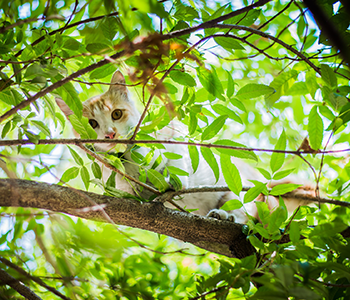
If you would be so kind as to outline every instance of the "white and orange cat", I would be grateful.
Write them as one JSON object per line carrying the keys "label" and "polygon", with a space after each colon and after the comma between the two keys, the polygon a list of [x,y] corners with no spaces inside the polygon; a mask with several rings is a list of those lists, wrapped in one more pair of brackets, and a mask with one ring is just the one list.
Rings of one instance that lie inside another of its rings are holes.
{"label": "white and orange cat", "polygon": [[[89,119],[89,123],[95,130],[99,139],[112,139],[126,138],[138,123],[140,115],[129,95],[128,91],[125,85],[125,79],[121,72],[117,71],[114,74],[111,81],[112,84],[107,92],[103,94],[89,99],[83,102],[83,115]],[[248,219],[246,213],[247,213],[257,218],[257,210],[254,202],[245,204],[244,208],[228,212],[219,209],[226,201],[238,198],[233,192],[202,192],[200,193],[186,194],[176,201],[177,204],[188,209],[197,209],[195,213],[201,215],[206,215],[221,219],[229,219],[239,223],[246,223]],[[166,166],[174,166],[187,172],[190,176],[179,176],[182,183],[183,188],[188,188],[206,186],[227,186],[222,174],[217,182],[211,169],[205,160],[201,157],[198,169],[193,173],[190,157],[187,146],[165,144],[165,150],[159,150],[154,156],[149,166],[152,166],[160,151],[176,153],[181,155],[183,159],[177,160],[168,159],[163,156],[162,162],[157,166],[156,170],[162,173]],[[236,158],[231,159],[240,172],[243,185],[247,186],[251,185],[248,180],[263,180],[260,174],[255,171],[251,166]],[[172,121],[168,128],[164,128],[157,133],[156,137],[160,139],[169,139],[177,137],[179,131],[183,131],[180,122]],[[124,165],[127,174],[137,179],[139,178],[139,166],[132,160],[130,151],[126,150],[123,156],[125,158]],[[119,174],[116,175],[116,188],[134,194],[140,191],[136,185],[128,181]],[[62,99],[55,99],[58,105],[67,117],[73,113]],[[95,148],[100,151],[113,151],[114,144],[95,144]],[[151,195],[151,192],[144,188],[139,195],[147,200]],[[270,196],[268,203],[271,209],[278,205],[278,201]],[[149,149],[140,147],[136,150],[144,157],[149,151]],[[299,203],[293,200],[290,208],[291,212]],[[171,204],[165,204],[169,207],[173,208]]]}

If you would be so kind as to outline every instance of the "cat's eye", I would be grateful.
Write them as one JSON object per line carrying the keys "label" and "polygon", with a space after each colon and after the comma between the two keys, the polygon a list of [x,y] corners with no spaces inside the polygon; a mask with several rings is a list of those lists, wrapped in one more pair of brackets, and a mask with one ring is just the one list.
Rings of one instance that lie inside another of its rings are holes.
{"label": "cat's eye", "polygon": [[89,119],[89,123],[91,126],[91,127],[95,129],[98,125],[98,122],[97,121],[93,119]]}
{"label": "cat's eye", "polygon": [[112,119],[114,120],[118,120],[122,117],[123,113],[123,111],[119,109],[117,109],[113,111],[111,117],[112,115]]}

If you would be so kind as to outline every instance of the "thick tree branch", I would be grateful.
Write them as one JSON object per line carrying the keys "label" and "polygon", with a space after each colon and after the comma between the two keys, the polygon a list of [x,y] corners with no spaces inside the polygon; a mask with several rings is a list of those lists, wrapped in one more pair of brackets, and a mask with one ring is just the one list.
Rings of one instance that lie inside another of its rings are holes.
{"label": "thick tree branch", "polygon": [[[97,221],[108,222],[99,209],[102,204],[104,211],[114,223],[147,230],[166,235],[188,242],[208,250],[228,256],[241,258],[253,254],[254,250],[242,232],[242,225],[227,221],[222,221],[172,210],[164,207],[162,203],[157,202],[147,203],[141,203],[134,200],[115,198],[82,191],[56,185],[31,181],[12,179],[0,179],[0,206],[8,206],[37,208],[59,212]],[[96,204],[93,209],[88,209],[92,206],[92,202]]]}
{"label": "thick tree branch", "polygon": [[22,275],[31,280],[35,282],[48,290],[59,297],[64,300],[71,300],[71,299],[67,297],[52,287],[47,285],[44,281],[37,277],[31,275],[21,268],[10,261],[3,257],[0,257],[0,261],[4,264],[11,268],[15,270]]}
{"label": "thick tree branch", "polygon": [[13,289],[15,290],[24,297],[29,300],[41,300],[41,298],[39,297],[25,285],[2,269],[0,267],[0,282],[1,282],[9,286]]}

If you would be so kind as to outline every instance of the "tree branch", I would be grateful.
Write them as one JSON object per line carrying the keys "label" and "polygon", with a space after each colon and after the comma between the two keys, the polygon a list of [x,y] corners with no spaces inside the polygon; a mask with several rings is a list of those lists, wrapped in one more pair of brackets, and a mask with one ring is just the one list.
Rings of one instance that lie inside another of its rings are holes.
{"label": "tree branch", "polygon": [[109,59],[104,59],[100,61],[89,66],[79,70],[64,78],[47,87],[43,89],[39,92],[25,101],[23,101],[19,104],[8,111],[0,117],[0,123],[14,114],[19,110],[24,108],[45,95],[64,85],[66,83],[82,75],[107,64],[111,62],[111,59],[117,59],[124,55],[125,51],[123,50],[111,56]]}
{"label": "tree branch", "polygon": [[[108,222],[102,213],[106,213],[113,222],[132,227],[143,229],[170,236],[191,243],[207,250],[222,254],[227,256],[241,258],[253,254],[255,251],[242,232],[242,225],[227,221],[221,221],[214,219],[182,212],[175,211],[164,207],[162,203],[157,202],[147,203],[140,203],[135,200],[115,198],[65,187],[32,181],[13,179],[0,179],[0,206],[31,207],[60,212],[97,221]],[[101,205],[104,207],[104,212],[94,209]],[[89,209],[92,205],[92,201],[97,204],[93,209]]]}
{"label": "tree branch", "polygon": [[30,300],[41,300],[41,298],[39,297],[31,290],[21,282],[12,276],[2,269],[0,269],[0,281],[9,286],[27,299]]}
{"label": "tree branch", "polygon": [[78,146],[81,144],[94,144],[92,143],[108,144],[167,144],[196,146],[209,148],[228,149],[238,150],[243,151],[256,152],[279,153],[290,154],[299,156],[303,154],[310,154],[314,155],[325,154],[332,154],[339,153],[350,152],[350,148],[343,149],[337,150],[327,150],[325,151],[321,150],[317,151],[309,150],[311,151],[303,150],[282,150],[272,149],[258,148],[238,147],[223,145],[208,143],[210,144],[202,143],[194,143],[185,141],[163,140],[140,140],[120,139],[116,140],[104,139],[80,139],[41,139],[34,143],[34,142],[27,140],[0,140],[0,146],[7,146],[30,145],[40,145],[59,144],[74,145]]}
{"label": "tree branch", "polygon": [[43,281],[39,278],[31,275],[10,261],[3,257],[0,257],[0,261],[4,264],[11,268],[15,270],[22,275],[31,280],[35,282],[48,290],[59,297],[64,300],[69,300],[71,299],[67,297],[58,291],[54,288],[50,286],[49,286]]}
{"label": "tree branch", "polygon": [[299,51],[295,49],[290,45],[275,37],[271,35],[256,29],[250,27],[239,25],[220,24],[216,24],[211,27],[222,28],[233,29],[244,30],[258,35],[271,40],[279,44],[288,50],[296,55],[302,60],[304,61],[311,67],[319,74],[320,74],[320,69],[313,64],[309,59],[309,58]]}
{"label": "tree branch", "polygon": [[175,31],[169,33],[165,35],[163,35],[162,39],[169,39],[189,34],[198,30],[215,27],[218,23],[249,11],[255,8],[260,7],[273,0],[259,0],[257,2],[227,14],[200,24],[197,26],[192,27]]}

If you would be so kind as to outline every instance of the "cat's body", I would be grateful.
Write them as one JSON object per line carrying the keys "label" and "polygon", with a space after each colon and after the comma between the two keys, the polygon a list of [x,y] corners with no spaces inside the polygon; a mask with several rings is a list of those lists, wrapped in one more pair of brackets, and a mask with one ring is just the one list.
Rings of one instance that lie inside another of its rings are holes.
{"label": "cat's body", "polygon": [[[116,85],[111,85],[108,91],[104,94],[95,97],[88,100],[83,103],[83,115],[88,118],[91,126],[96,130],[99,139],[115,139],[127,137],[139,121],[140,115],[128,94],[123,75],[118,71],[113,75],[112,82]],[[205,160],[201,157],[197,172],[193,172],[190,158],[187,146],[183,145],[165,144],[165,150],[157,150],[149,166],[152,166],[154,162],[160,154],[160,151],[180,154],[183,158],[178,160],[168,159],[163,155],[161,163],[157,166],[156,170],[162,173],[166,166],[173,166],[188,172],[190,176],[179,176],[182,183],[183,188],[187,188],[209,186],[227,186],[222,174],[217,182],[211,169]],[[176,201],[177,204],[188,209],[198,209],[195,213],[202,215],[208,215],[223,219],[229,218],[241,223],[245,223],[247,219],[245,211],[257,218],[257,212],[255,204],[252,202],[245,205],[243,209],[233,211],[228,214],[217,209],[230,199],[237,199],[237,196],[231,192],[202,192],[200,193],[186,194]],[[116,174],[116,188],[134,194],[138,194],[147,200],[153,193],[144,188],[140,191],[138,185],[125,179],[122,175]],[[233,162],[239,171],[241,176],[243,185],[247,186],[250,185],[248,179],[262,180],[261,175],[255,171],[252,167],[240,160],[233,158]],[[169,140],[177,137],[182,129],[180,122],[173,121],[170,125],[157,132],[156,138]],[[123,155],[126,174],[138,179],[140,174],[139,167],[131,158],[130,146]],[[57,103],[66,116],[73,113],[62,100],[56,99]],[[97,150],[109,152],[115,145],[113,144],[94,144]],[[149,151],[149,149],[140,147],[136,150],[144,157]],[[278,205],[276,199],[269,199],[269,205],[271,208]],[[106,169],[104,173],[105,181],[111,172]],[[171,203],[165,205],[172,207]]]}

